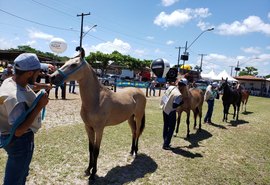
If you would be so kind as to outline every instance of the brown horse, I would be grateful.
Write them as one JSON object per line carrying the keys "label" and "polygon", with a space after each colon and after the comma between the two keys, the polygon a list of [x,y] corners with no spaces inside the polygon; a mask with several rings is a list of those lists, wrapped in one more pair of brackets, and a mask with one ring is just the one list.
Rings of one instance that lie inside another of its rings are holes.
{"label": "brown horse", "polygon": [[187,126],[187,138],[189,137],[190,129],[189,130],[190,120],[190,113],[191,109],[193,111],[194,119],[194,129],[196,128],[197,122],[197,117],[199,114],[199,130],[201,130],[202,109],[202,108],[204,100],[204,94],[202,90],[201,89],[193,88],[188,89],[188,86],[180,85],[179,87],[179,91],[181,92],[183,99],[183,104],[177,108],[178,115],[177,122],[176,132],[175,136],[177,135],[179,128],[181,116],[181,115],[184,110],[187,114],[186,122]]}
{"label": "brown horse", "polygon": [[242,97],[241,101],[242,103],[242,112],[243,110],[244,105],[245,107],[245,113],[246,111],[246,105],[248,101],[249,97],[250,94],[248,90],[243,89],[243,88],[240,83],[239,85],[238,83],[237,88],[237,89],[241,91]]}
{"label": "brown horse", "polygon": [[[51,80],[53,84],[58,85],[68,81],[74,80],[78,81],[82,103],[81,108],[81,117],[84,122],[89,141],[89,152],[90,158],[88,167],[85,171],[85,175],[90,176],[91,181],[95,179],[95,175],[97,171],[97,159],[99,154],[100,146],[105,125],[106,126],[113,126],[128,120],[129,125],[132,133],[132,144],[130,154],[136,156],[138,151],[138,143],[139,137],[142,133],[145,126],[145,116],[146,98],[144,94],[140,89],[131,87],[127,88],[115,93],[109,90],[99,82],[95,72],[91,66],[84,60],[84,56],[82,51],[82,56],[71,59],[64,64],[61,68],[54,72],[51,76]],[[92,174],[90,172],[92,168]]]}

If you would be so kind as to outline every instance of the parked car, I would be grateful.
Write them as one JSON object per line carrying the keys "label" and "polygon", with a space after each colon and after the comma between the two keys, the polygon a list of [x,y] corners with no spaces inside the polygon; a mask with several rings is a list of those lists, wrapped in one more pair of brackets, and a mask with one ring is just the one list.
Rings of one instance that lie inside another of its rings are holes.
{"label": "parked car", "polygon": [[105,76],[100,79],[100,82],[106,86],[113,85],[115,84],[116,80],[120,79],[120,76],[119,75],[111,74],[106,74]]}
{"label": "parked car", "polygon": [[195,87],[200,89],[204,92],[205,92],[207,87],[210,83],[209,81],[200,79],[201,80],[197,80],[194,85],[195,85]]}

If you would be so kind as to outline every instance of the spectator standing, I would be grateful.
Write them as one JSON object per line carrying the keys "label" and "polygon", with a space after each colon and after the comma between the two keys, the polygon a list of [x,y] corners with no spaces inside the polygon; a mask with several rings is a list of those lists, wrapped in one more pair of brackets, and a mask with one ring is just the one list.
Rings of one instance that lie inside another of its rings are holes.
{"label": "spectator standing", "polygon": [[[14,62],[15,75],[12,77],[5,80],[0,88],[0,96],[2,100],[0,103],[0,136],[2,140],[9,136],[12,126],[20,116],[25,113],[35,100],[37,96],[29,85],[30,84],[35,84],[36,79],[39,74],[41,66],[36,54],[24,53],[17,57]],[[41,126],[41,110],[45,107],[48,102],[48,96],[46,92],[38,102],[34,109],[30,112],[18,127],[15,132],[10,144],[3,146],[8,156],[5,170],[4,185],[12,185],[25,184],[29,171],[29,166],[31,162],[34,150],[34,134],[38,131]]]}
{"label": "spectator standing", "polygon": [[155,91],[156,81],[154,80],[152,80],[149,87],[150,90],[149,93],[151,97],[151,93],[153,90],[153,96],[155,96]]}
{"label": "spectator standing", "polygon": [[208,105],[208,109],[206,114],[204,118],[204,123],[212,123],[212,120],[211,120],[213,112],[214,106],[214,102],[215,98],[219,99],[218,89],[217,91],[218,85],[218,83],[217,82],[213,82],[213,83],[208,85],[206,89],[206,91],[204,97],[204,98]]}
{"label": "spectator standing", "polygon": [[69,93],[71,93],[76,94],[75,89],[75,81],[70,81],[69,86]]}
{"label": "spectator standing", "polygon": [[7,68],[5,68],[1,77],[1,79],[2,81],[8,78],[13,76],[14,75],[13,68],[13,67],[10,63],[9,65],[8,63]]}

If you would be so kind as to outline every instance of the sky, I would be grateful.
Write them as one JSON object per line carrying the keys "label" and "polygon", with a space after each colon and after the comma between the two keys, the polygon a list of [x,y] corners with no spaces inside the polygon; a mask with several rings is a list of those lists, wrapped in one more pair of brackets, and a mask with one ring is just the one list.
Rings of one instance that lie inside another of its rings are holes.
{"label": "sky", "polygon": [[[16,48],[20,45],[27,45],[44,52],[51,52],[49,45],[53,38],[62,38],[67,44],[67,50],[57,55],[72,57],[76,54],[75,49],[80,43],[81,15],[82,13],[91,15],[84,16],[83,29],[85,35],[82,40],[82,44],[87,53],[99,51],[105,53],[111,53],[116,50],[125,55],[141,59],[154,60],[161,58],[172,66],[178,63],[179,46],[181,55],[185,50],[185,45],[190,59],[184,63],[194,66],[202,64],[203,73],[209,73],[212,69],[216,73],[226,70],[230,74],[235,75],[234,69],[238,64],[241,69],[250,66],[257,68],[260,76],[270,75],[270,0],[135,0],[82,0],[78,1],[56,0],[0,0],[0,49]],[[213,27],[214,31],[205,31]]]}

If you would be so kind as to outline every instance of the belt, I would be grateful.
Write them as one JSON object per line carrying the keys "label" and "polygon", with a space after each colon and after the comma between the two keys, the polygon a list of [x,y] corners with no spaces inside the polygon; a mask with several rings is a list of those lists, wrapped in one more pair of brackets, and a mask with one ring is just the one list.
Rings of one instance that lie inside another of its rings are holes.
{"label": "belt", "polygon": [[[4,132],[0,134],[0,136],[9,136],[11,134],[7,132]],[[32,132],[31,128],[30,130],[29,128],[23,135],[27,133]]]}

